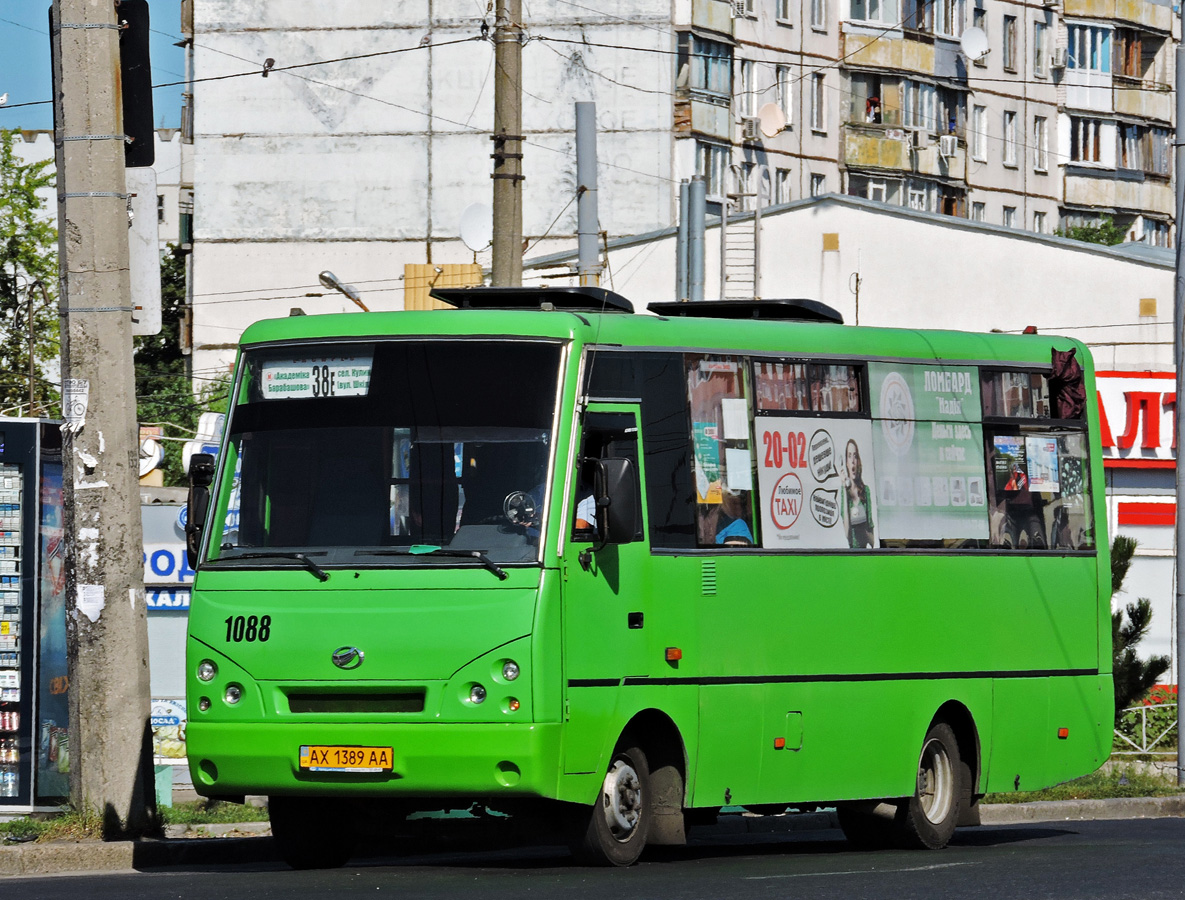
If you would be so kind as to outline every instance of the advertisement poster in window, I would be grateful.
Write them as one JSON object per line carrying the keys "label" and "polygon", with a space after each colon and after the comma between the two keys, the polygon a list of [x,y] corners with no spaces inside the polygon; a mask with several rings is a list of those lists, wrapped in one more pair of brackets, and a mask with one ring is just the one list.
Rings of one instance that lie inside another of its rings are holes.
{"label": "advertisement poster in window", "polygon": [[869,364],[869,375],[873,419],[873,446],[877,475],[878,535],[885,540],[945,541],[987,538],[989,529],[986,491],[979,377],[976,368],[876,363]]}
{"label": "advertisement poster in window", "polygon": [[762,416],[757,419],[759,491],[762,510],[762,546],[768,549],[864,549],[878,546],[877,496],[872,451],[872,422],[859,419],[805,419],[800,417]]}

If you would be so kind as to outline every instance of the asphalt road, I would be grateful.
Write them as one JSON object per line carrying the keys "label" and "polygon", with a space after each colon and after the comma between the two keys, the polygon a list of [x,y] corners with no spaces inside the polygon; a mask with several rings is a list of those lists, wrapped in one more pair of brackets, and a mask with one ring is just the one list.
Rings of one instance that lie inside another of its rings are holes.
{"label": "asphalt road", "polygon": [[940,852],[853,852],[836,830],[779,835],[738,835],[677,849],[624,870],[576,868],[559,848],[540,847],[491,852],[453,853],[359,861],[334,871],[294,872],[279,864],[176,868],[85,876],[0,879],[0,895],[6,900],[94,900],[176,898],[180,900],[254,900],[258,898],[367,897],[450,898],[574,900],[615,897],[637,900],[695,900],[786,898],[853,900],[857,898],[989,898],[993,900],[1091,900],[1095,898],[1145,900],[1185,897],[1185,818],[1169,818],[961,828],[951,846]]}

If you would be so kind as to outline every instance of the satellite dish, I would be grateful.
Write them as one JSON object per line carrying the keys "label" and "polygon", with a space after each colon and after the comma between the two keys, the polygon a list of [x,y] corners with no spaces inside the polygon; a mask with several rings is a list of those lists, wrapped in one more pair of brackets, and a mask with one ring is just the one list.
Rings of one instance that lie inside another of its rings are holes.
{"label": "satellite dish", "polygon": [[474,203],[467,207],[462,214],[459,229],[461,238],[464,243],[471,251],[478,252],[487,249],[492,241],[493,228],[491,207],[481,203]]}
{"label": "satellite dish", "polygon": [[981,59],[989,52],[989,45],[987,36],[984,30],[973,26],[965,29],[960,39],[960,47],[963,55],[973,62]]}
{"label": "satellite dish", "polygon": [[773,102],[762,105],[758,112],[758,117],[762,134],[768,138],[772,138],[784,130],[787,124],[787,118],[782,109]]}

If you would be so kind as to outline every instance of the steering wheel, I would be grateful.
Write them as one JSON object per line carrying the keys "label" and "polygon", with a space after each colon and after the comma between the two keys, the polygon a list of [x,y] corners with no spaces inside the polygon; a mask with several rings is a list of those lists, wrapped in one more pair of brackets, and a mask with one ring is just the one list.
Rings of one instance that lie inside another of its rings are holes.
{"label": "steering wheel", "polygon": [[506,519],[511,525],[524,526],[531,524],[535,517],[538,508],[534,499],[527,491],[514,491],[506,496],[503,506],[503,512]]}

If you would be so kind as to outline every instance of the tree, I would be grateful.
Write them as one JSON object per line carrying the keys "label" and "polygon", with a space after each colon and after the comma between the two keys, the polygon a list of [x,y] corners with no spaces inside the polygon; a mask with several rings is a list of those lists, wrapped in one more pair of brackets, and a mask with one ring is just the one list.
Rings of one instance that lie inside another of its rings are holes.
{"label": "tree", "polygon": [[[227,395],[229,381],[226,376],[206,382],[195,394],[185,355],[181,351],[180,335],[185,313],[185,252],[171,244],[161,260],[162,325],[160,334],[135,337],[135,361],[138,422],[142,425],[162,426],[169,437],[192,437],[201,413],[213,409],[221,409]],[[179,485],[185,482],[180,441],[164,441],[165,459],[162,465],[165,485]]]}
{"label": "tree", "polygon": [[1126,229],[1120,226],[1110,217],[1103,217],[1098,224],[1075,226],[1071,226],[1057,232],[1061,236],[1080,241],[1100,244],[1109,246],[1121,243],[1126,239]]}
{"label": "tree", "polygon": [[58,387],[45,379],[46,367],[59,353],[59,332],[56,302],[58,278],[57,233],[37,191],[54,187],[55,179],[50,160],[24,164],[16,155],[17,130],[0,130],[0,409],[9,409],[30,403],[30,350],[34,361],[32,393],[36,401],[34,412],[47,413],[49,405],[59,399]]}
{"label": "tree", "polygon": [[[1112,613],[1113,662],[1116,721],[1121,717],[1122,711],[1145,696],[1169,668],[1172,660],[1167,656],[1154,656],[1142,661],[1137,654],[1136,645],[1146,636],[1152,617],[1151,604],[1147,598],[1139,599]],[[1113,541],[1111,551],[1112,595],[1120,592],[1137,545],[1134,539],[1117,534]]]}

